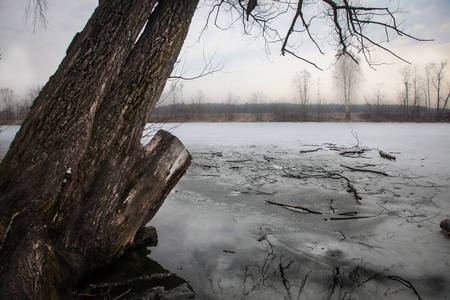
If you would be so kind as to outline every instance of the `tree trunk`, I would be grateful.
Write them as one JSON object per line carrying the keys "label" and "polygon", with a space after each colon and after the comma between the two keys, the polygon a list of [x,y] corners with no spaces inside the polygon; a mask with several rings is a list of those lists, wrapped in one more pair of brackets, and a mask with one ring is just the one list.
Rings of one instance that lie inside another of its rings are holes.
{"label": "tree trunk", "polygon": [[43,299],[68,298],[83,274],[110,261],[132,243],[136,232],[152,218],[166,196],[190,164],[190,154],[175,137],[161,130],[146,147],[141,145],[140,140],[148,116],[160,95],[178,57],[198,1],[183,0],[133,1],[112,0],[101,2],[82,32],[75,36],[60,66],[39,95],[0,166],[0,233],[2,237],[0,255],[0,295],[9,299]]}

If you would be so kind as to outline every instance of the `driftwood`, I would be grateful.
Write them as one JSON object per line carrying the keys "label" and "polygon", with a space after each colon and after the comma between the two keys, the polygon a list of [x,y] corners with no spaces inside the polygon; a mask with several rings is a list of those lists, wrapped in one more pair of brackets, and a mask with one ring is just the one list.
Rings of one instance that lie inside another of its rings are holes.
{"label": "driftwood", "polygon": [[357,154],[359,155],[364,153],[366,151],[362,149],[360,150],[355,150],[340,152],[339,154],[343,156],[345,156]]}
{"label": "driftwood", "polygon": [[352,170],[352,171],[367,172],[378,174],[386,176],[390,176],[386,173],[381,171],[374,170],[362,169],[355,168],[341,164],[342,167]]}
{"label": "driftwood", "polygon": [[396,157],[385,152],[381,150],[380,149],[379,153],[381,157],[391,160],[396,160]]}
{"label": "driftwood", "polygon": [[355,199],[359,204],[362,199],[362,198],[359,194],[355,187],[352,184],[350,180],[346,177],[340,174],[339,173],[340,178],[345,179],[347,183],[348,190],[347,190],[348,192],[353,193]]}
{"label": "driftwood", "polygon": [[352,217],[354,216],[358,213],[356,212],[351,212],[335,213],[331,213],[315,211],[302,206],[298,206],[280,203],[267,200],[266,199],[266,203],[280,206],[284,207],[288,209],[292,209],[298,211],[302,211],[308,213],[323,215],[336,215],[347,216],[351,216],[351,218],[359,218],[357,217]]}
{"label": "driftwood", "polygon": [[305,153],[316,152],[320,150],[322,150],[322,148],[315,148],[317,149],[307,150],[300,150],[300,154],[301,152],[302,154]]}
{"label": "driftwood", "polygon": [[303,171],[297,174],[293,174],[292,172],[287,172],[285,167],[283,168],[284,176],[292,178],[300,179],[311,178],[321,178],[340,179],[344,179],[347,183],[347,192],[353,193],[355,200],[361,203],[362,198],[356,189],[352,184],[349,178],[341,174],[343,172],[332,171],[328,171],[321,167],[317,167],[301,166],[305,169],[310,173],[307,173]]}
{"label": "driftwood", "polygon": [[349,217],[331,217],[330,220],[335,220],[333,221],[340,220],[344,220],[359,219],[372,218],[376,216],[351,216]]}

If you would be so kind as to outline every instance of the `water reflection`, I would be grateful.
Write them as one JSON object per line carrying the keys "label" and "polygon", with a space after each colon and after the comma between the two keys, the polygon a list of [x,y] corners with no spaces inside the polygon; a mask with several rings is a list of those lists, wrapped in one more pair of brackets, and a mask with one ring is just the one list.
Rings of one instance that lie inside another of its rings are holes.
{"label": "water reflection", "polygon": [[145,299],[182,299],[193,298],[195,294],[191,287],[185,280],[173,273],[165,269],[157,262],[149,258],[151,254],[150,248],[145,247],[141,247],[128,252],[119,259],[97,270],[80,283],[76,297],[76,299],[128,299],[132,300]]}
{"label": "water reflection", "polygon": [[[196,195],[192,197],[172,194],[166,202],[151,224],[159,229],[159,243],[149,256],[166,268],[185,278],[195,291],[195,299],[375,299],[394,296],[398,299],[410,299],[414,297],[414,291],[403,283],[396,281],[388,268],[380,270],[362,261],[345,260],[338,250],[325,250],[322,256],[313,256],[289,248],[262,226],[256,230],[250,224],[255,222],[250,212],[243,214],[237,210],[220,203],[213,203]],[[262,218],[259,223],[265,223]]]}

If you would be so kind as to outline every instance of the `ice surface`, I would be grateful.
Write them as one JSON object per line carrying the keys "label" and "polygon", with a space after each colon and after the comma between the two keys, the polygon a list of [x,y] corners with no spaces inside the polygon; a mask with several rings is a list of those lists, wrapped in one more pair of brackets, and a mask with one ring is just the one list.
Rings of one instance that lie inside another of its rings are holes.
{"label": "ice surface", "polygon": [[[300,294],[300,299],[417,299],[413,287],[422,299],[446,299],[450,291],[450,252],[448,246],[449,239],[439,228],[439,221],[450,216],[449,162],[450,124],[349,123],[195,123],[176,126],[167,124],[193,155],[193,164],[151,223],[159,231],[159,244],[152,252],[151,257],[190,282],[199,299],[296,299]],[[286,170],[297,173],[318,168],[339,172],[349,178],[362,197],[360,205],[347,190],[345,181],[318,177],[301,179],[286,177]],[[335,212],[357,211],[359,215],[373,216],[367,219],[332,221],[329,214]],[[266,204],[265,200],[300,206],[327,214],[321,215],[297,212],[277,206]],[[359,157],[346,157],[332,148],[351,148],[359,142],[359,146],[369,150]],[[343,165],[386,172],[389,176],[343,169]],[[383,150],[397,157],[396,162],[380,158],[377,150]],[[318,152],[300,153],[300,150],[311,150],[321,148]]]}

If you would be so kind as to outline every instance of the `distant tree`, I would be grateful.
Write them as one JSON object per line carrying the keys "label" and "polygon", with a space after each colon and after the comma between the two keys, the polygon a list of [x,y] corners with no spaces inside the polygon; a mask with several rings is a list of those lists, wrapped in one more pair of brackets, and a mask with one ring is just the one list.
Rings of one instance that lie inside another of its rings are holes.
{"label": "distant tree", "polygon": [[3,88],[1,89],[0,90],[0,121],[4,124],[8,124],[15,120],[15,111],[16,97],[13,91],[13,90],[7,88]]}
{"label": "distant tree", "polygon": [[300,101],[300,117],[301,121],[306,119],[308,114],[309,96],[309,89],[311,84],[312,78],[312,76],[310,72],[305,69],[296,74],[294,79],[293,82],[296,92]]}
{"label": "distant tree", "polygon": [[383,86],[384,88],[384,84],[380,83],[376,84],[376,89],[373,96],[374,100],[372,104],[364,97],[368,108],[369,110],[368,115],[370,115],[370,119],[374,120],[375,121],[381,121],[385,113],[384,109],[385,107],[383,101],[385,97],[384,93],[382,91]]}
{"label": "distant tree", "polygon": [[227,121],[233,121],[235,112],[236,110],[236,101],[234,98],[233,94],[230,92],[228,92],[225,102],[225,113]]}
{"label": "distant tree", "polygon": [[197,90],[192,100],[192,103],[194,107],[194,110],[199,120],[203,120],[204,115],[206,110],[205,108],[206,96],[205,92],[203,90],[199,89],[200,90]]}
{"label": "distant tree", "polygon": [[178,82],[172,82],[170,86],[170,92],[169,97],[171,105],[171,110],[172,110],[171,114],[176,121],[178,118],[178,106],[181,100],[179,94],[180,96],[180,87],[178,84]]}
{"label": "distant tree", "polygon": [[320,91],[321,87],[321,82],[319,77],[317,80],[317,115],[319,123],[321,120],[322,122],[322,105],[323,103],[321,93]]}
{"label": "distant tree", "polygon": [[354,56],[348,55],[342,55],[338,60],[334,68],[334,79],[336,87],[340,90],[341,94],[340,95],[344,103],[346,112],[346,119],[349,120],[351,119],[351,107],[354,96],[363,78],[363,75],[360,66],[358,62]]}
{"label": "distant tree", "polygon": [[414,118],[416,118],[420,117],[420,113],[421,95],[420,90],[421,92],[421,83],[422,79],[418,73],[416,68],[414,68],[413,71],[412,85],[413,91],[413,110],[412,115],[413,113]]}
{"label": "distant tree", "polygon": [[264,95],[262,91],[258,91],[260,92],[256,92],[252,93],[250,98],[251,108],[252,111],[255,116],[255,120],[256,122],[260,122],[263,121],[262,108],[262,104],[264,99]]}
{"label": "distant tree", "polygon": [[445,110],[447,106],[450,95],[450,89],[446,95],[445,95],[443,90],[444,86],[445,74],[445,69],[448,64],[447,60],[441,62],[439,66],[432,63],[431,68],[433,76],[432,79],[432,83],[435,89],[436,93],[436,111],[437,117],[441,117]]}
{"label": "distant tree", "polygon": [[409,115],[410,85],[412,84],[410,83],[412,75],[412,71],[411,67],[407,66],[399,70],[400,71],[401,81],[404,89],[402,94],[403,104],[403,111],[405,115]]}
{"label": "distant tree", "polygon": [[34,101],[38,96],[43,86],[41,85],[37,85],[29,88],[28,89],[23,99],[17,103],[16,114],[17,112],[17,119],[23,121],[26,117],[27,116]]}
{"label": "distant tree", "polygon": [[423,86],[424,93],[426,106],[427,108],[428,115],[431,115],[431,87],[431,77],[432,65],[431,63],[427,63],[425,67],[426,80]]}

